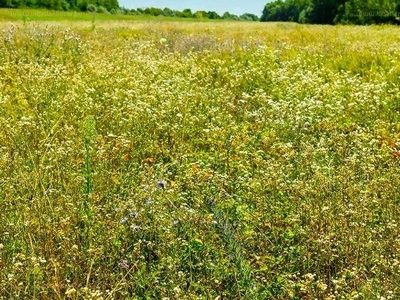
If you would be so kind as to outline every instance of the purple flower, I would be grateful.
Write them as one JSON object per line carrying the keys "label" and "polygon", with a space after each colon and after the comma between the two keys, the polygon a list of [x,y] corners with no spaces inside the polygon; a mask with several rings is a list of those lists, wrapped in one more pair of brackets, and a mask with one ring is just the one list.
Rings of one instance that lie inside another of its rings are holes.
{"label": "purple flower", "polygon": [[159,180],[157,183],[157,188],[161,189],[165,189],[166,187],[167,182],[163,180]]}

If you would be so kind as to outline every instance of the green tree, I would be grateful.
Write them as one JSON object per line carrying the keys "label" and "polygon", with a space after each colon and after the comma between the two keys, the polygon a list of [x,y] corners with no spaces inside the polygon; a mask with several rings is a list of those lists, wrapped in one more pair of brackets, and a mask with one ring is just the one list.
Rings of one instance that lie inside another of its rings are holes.
{"label": "green tree", "polygon": [[221,17],[217,12],[213,11],[208,11],[207,14],[210,20],[211,19],[221,19]]}
{"label": "green tree", "polygon": [[171,17],[175,16],[175,13],[170,8],[166,7],[165,7],[162,12],[162,15],[167,17]]}
{"label": "green tree", "polygon": [[400,23],[400,0],[276,0],[265,5],[260,21],[293,21],[303,23],[334,24],[340,23],[355,24],[365,24]]}
{"label": "green tree", "polygon": [[311,1],[309,0],[288,0],[286,4],[286,8],[288,12],[288,15],[289,21],[298,22],[300,22],[300,16],[303,11],[305,13],[311,9]]}
{"label": "green tree", "polygon": [[77,8],[77,0],[67,0],[67,1],[69,4],[70,9],[76,10]]}
{"label": "green tree", "polygon": [[183,13],[181,11],[175,10],[173,11],[175,16],[181,18],[183,17]]}
{"label": "green tree", "polygon": [[208,18],[208,16],[207,12],[203,11],[196,11],[193,16],[194,16],[194,18],[202,19],[204,18]]}
{"label": "green tree", "polygon": [[[77,3],[78,10],[83,11],[87,11],[87,8],[89,4],[90,4],[88,0],[78,0]],[[38,1],[43,1],[41,0],[40,0]]]}
{"label": "green tree", "polygon": [[400,9],[400,0],[350,0],[342,4],[339,8],[338,13],[334,21],[335,23],[354,24],[361,24],[359,25],[370,24],[395,23],[399,21],[398,17],[398,13]]}
{"label": "green tree", "polygon": [[288,11],[287,11],[285,2],[281,0],[276,0],[278,1],[271,2],[266,4],[263,11],[261,18],[261,21],[289,21]]}
{"label": "green tree", "polygon": [[151,8],[146,8],[144,11],[144,13],[148,15],[157,16],[162,15],[163,11],[161,9],[153,7],[149,7]]}
{"label": "green tree", "polygon": [[187,18],[192,18],[193,16],[191,9],[187,8],[188,9],[184,9],[182,12],[182,17]]}
{"label": "green tree", "polygon": [[36,8],[37,6],[37,1],[35,0],[25,0],[27,1],[22,1],[21,3],[21,7],[25,7]]}
{"label": "green tree", "polygon": [[299,22],[300,16],[304,22],[306,19],[306,12],[310,11],[311,0],[288,0],[284,1],[282,0],[278,0],[273,2],[267,3],[264,8],[262,15],[260,19],[262,21],[286,21]]}
{"label": "green tree", "polygon": [[237,15],[229,13],[230,12],[225,12],[222,17],[223,19],[228,20],[239,20],[239,17]]}
{"label": "green tree", "polygon": [[244,13],[246,14],[242,14],[239,18],[242,20],[253,21],[258,21],[259,19],[259,17],[257,15],[249,13]]}
{"label": "green tree", "polygon": [[19,7],[14,5],[16,5],[15,1],[9,0],[0,0],[0,7],[6,8],[10,8]]}
{"label": "green tree", "polygon": [[119,5],[118,0],[100,0],[98,6],[102,6],[106,8],[109,12],[110,11],[113,9],[119,9]]}
{"label": "green tree", "polygon": [[334,21],[338,13],[340,6],[344,4],[347,0],[311,0],[311,10],[309,10],[308,20],[312,23],[325,24],[334,24]]}

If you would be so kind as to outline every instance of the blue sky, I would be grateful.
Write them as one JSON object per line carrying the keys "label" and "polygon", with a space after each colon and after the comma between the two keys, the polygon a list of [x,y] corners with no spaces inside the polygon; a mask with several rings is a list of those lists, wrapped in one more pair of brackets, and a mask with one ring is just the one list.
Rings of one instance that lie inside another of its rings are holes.
{"label": "blue sky", "polygon": [[247,12],[261,16],[264,7],[268,0],[220,0],[189,0],[185,1],[181,0],[119,0],[120,6],[127,8],[137,8],[154,7],[161,8],[168,7],[174,10],[179,10],[181,11],[186,8],[190,8],[194,12],[198,10],[215,11],[221,15],[225,12],[228,11],[233,14],[240,15]]}

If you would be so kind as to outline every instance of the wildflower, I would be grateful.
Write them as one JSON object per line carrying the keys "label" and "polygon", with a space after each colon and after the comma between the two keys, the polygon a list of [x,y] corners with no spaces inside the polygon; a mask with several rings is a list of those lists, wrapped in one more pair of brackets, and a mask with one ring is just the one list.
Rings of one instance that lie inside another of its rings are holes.
{"label": "wildflower", "polygon": [[139,213],[137,212],[130,212],[129,217],[133,218],[137,218],[139,215]]}
{"label": "wildflower", "polygon": [[126,224],[128,222],[128,218],[126,217],[125,217],[121,219],[120,224]]}
{"label": "wildflower", "polygon": [[129,264],[127,260],[125,259],[121,259],[120,263],[119,264],[122,269],[129,269]]}
{"label": "wildflower", "polygon": [[325,291],[327,289],[327,285],[326,284],[322,282],[318,282],[317,286],[320,291]]}
{"label": "wildflower", "polygon": [[72,298],[77,292],[75,288],[72,288],[68,289],[65,293],[66,297],[68,298]]}
{"label": "wildflower", "polygon": [[148,197],[145,201],[146,204],[151,204],[153,200],[152,199],[151,197]]}
{"label": "wildflower", "polygon": [[166,181],[162,180],[159,180],[157,183],[157,188],[161,189],[165,189],[166,187],[166,183],[167,185]]}
{"label": "wildflower", "polygon": [[138,231],[141,229],[141,226],[137,225],[133,225],[132,227],[131,225],[131,228],[133,232]]}

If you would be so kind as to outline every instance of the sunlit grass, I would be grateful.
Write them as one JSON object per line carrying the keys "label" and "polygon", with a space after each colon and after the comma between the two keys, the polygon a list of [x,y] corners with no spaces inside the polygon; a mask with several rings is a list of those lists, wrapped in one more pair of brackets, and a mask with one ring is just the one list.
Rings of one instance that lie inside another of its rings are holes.
{"label": "sunlit grass", "polygon": [[[20,8],[18,9],[0,8],[0,21],[55,21],[59,22],[74,21],[128,21],[126,20],[135,21],[158,21],[193,22],[193,18],[185,18],[158,16],[144,15],[128,15],[120,13],[113,14],[109,13],[95,13],[87,12],[65,11],[61,11],[41,9],[24,9]],[[199,22],[225,22],[225,20],[212,20],[205,18],[201,18],[196,20]],[[242,20],[239,22],[246,22]]]}
{"label": "sunlit grass", "polygon": [[399,186],[400,132],[400,70],[399,29],[395,27],[302,26],[295,24],[278,24],[227,22],[92,21],[39,22],[25,21],[1,24],[0,60],[0,209],[2,213],[0,224],[0,295],[5,299],[224,299],[384,299],[397,299],[400,294]]}

